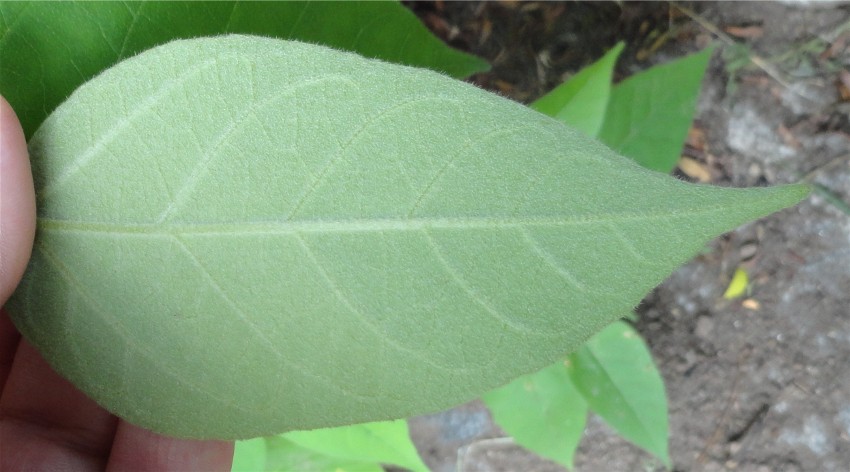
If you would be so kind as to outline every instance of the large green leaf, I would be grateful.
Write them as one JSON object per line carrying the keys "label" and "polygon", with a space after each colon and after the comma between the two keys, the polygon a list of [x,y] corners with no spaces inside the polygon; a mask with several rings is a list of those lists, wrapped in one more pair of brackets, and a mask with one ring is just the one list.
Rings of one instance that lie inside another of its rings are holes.
{"label": "large green leaf", "polygon": [[531,104],[531,108],[553,117],[591,136],[597,135],[601,128],[606,115],[609,99],[614,66],[624,46],[623,42],[619,43],[595,63],[581,70],[574,76]]}
{"label": "large green leaf", "polygon": [[0,92],[15,108],[27,136],[31,135],[44,118],[78,86],[104,69],[127,57],[174,39],[233,33],[244,33],[314,42],[398,63],[435,69],[461,78],[488,67],[484,61],[448,47],[430,33],[412,13],[397,2],[80,2],[37,2],[0,2]]}
{"label": "large green leaf", "polygon": [[569,468],[573,467],[574,454],[580,442],[585,426],[588,410],[587,405],[581,394],[574,387],[563,362],[558,362],[540,371],[520,378],[482,396],[497,423],[521,445],[543,456],[558,462]]}
{"label": "large green leaf", "polygon": [[286,434],[285,438],[300,446],[335,458],[353,461],[384,463],[403,467],[414,472],[428,471],[427,467],[422,461],[410,438],[406,420],[369,423],[307,431],[296,431]]}
{"label": "large green leaf", "polygon": [[598,333],[570,357],[569,372],[576,386],[592,409],[624,437],[654,454],[670,467],[668,451],[668,428],[667,405],[663,381],[644,342],[633,328],[625,322],[615,322]]}
{"label": "large green leaf", "polygon": [[692,122],[703,76],[713,50],[709,48],[698,53],[648,69],[632,76],[615,86],[612,91],[604,123],[598,135],[599,139],[624,155],[633,159],[645,167],[666,173],[671,171],[678,162],[685,138]]}
{"label": "large green leaf", "polygon": [[29,269],[8,307],[18,328],[62,374],[111,411],[150,429],[178,436],[232,438],[403,417],[447,408],[555,361],[622,314],[713,237],[748,220],[793,204],[808,194],[804,185],[759,189],[728,189],[691,185],[642,168],[561,123],[525,107],[437,73],[385,63],[318,46],[256,37],[231,36],[172,42],[122,62],[81,87],[45,121],[29,143],[39,210],[37,238]]}

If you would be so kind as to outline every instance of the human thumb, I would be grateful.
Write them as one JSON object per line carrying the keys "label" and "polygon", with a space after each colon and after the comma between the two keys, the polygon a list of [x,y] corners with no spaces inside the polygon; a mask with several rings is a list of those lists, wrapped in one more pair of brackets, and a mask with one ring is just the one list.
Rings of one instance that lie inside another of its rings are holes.
{"label": "human thumb", "polygon": [[0,95],[0,307],[4,304],[19,283],[31,254],[35,230],[35,199],[33,182],[24,134],[18,118],[5,98]]}

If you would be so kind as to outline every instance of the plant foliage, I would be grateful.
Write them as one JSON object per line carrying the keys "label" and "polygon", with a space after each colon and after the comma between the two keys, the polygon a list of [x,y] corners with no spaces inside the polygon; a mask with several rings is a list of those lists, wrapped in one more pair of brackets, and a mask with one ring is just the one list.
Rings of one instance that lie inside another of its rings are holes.
{"label": "plant foliage", "polygon": [[[710,50],[647,69],[612,88],[611,81],[616,60],[623,48],[619,43],[601,59],[580,72],[530,106],[592,135],[605,131],[602,141],[613,146],[626,146],[630,156],[644,167],[669,172],[677,161],[699,94],[699,85],[710,56]],[[649,351],[636,332],[624,337],[606,335],[608,331],[628,328],[614,324],[594,337],[567,361],[573,378],[580,379],[583,392],[606,391],[606,395],[597,395],[590,399],[591,408],[623,436],[652,453],[669,467],[666,397],[662,380],[651,360]],[[490,402],[490,398],[501,395],[498,390],[484,397],[500,425],[521,444],[543,456],[554,460],[570,468],[581,437],[573,433],[575,422],[562,422],[557,414],[540,417],[535,425],[511,421],[512,413],[505,410],[520,405],[526,408],[537,409],[534,396],[521,394],[509,385],[503,388],[514,393],[510,401]],[[563,391],[573,391],[575,387],[569,378],[562,376],[557,388]],[[571,401],[574,408],[583,415],[587,409],[584,402]],[[537,375],[548,377],[547,372],[526,376],[526,382],[535,382]],[[624,351],[633,352],[626,360],[618,354]],[[553,432],[544,438],[538,433],[544,429]],[[676,89],[673,93],[659,93],[657,90]],[[644,100],[646,96],[653,97],[649,107]],[[631,405],[639,405],[632,411],[623,410]],[[597,352],[591,355],[589,350],[592,345]],[[551,438],[559,438],[556,447]],[[561,369],[559,362],[552,369]]]}
{"label": "plant foliage", "polygon": [[720,232],[799,201],[808,191],[800,185],[761,189],[727,189],[690,185],[641,168],[564,125],[525,107],[432,72],[393,65],[318,46],[255,37],[231,36],[172,42],[122,62],[81,87],[45,121],[29,142],[39,200],[38,235],[30,267],[9,309],[18,328],[62,374],[110,410],[145,428],[177,436],[235,438],[401,417],[446,408],[556,360],[635,305],[643,295]]}
{"label": "plant foliage", "polygon": [[153,47],[175,39],[235,33],[250,34],[313,42],[392,62],[437,70],[459,78],[487,68],[487,63],[473,56],[451,49],[430,33],[412,13],[397,2],[340,1],[322,2],[295,1],[289,2],[188,1],[150,2],[140,1],[118,2],[61,1],[0,2],[0,90],[16,111],[28,138],[46,116],[79,86],[111,65]]}

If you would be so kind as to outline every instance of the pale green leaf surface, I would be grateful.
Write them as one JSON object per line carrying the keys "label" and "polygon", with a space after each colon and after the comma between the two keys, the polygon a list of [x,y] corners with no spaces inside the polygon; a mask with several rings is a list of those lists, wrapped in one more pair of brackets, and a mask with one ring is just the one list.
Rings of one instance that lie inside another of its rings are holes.
{"label": "pale green leaf surface", "polygon": [[37,2],[0,2],[0,92],[15,109],[27,136],[31,135],[44,118],[78,86],[104,69],[123,59],[160,44],[176,39],[232,33],[241,33],[294,39],[326,45],[389,61],[441,71],[460,78],[489,67],[485,61],[448,47],[429,32],[414,14],[397,2],[224,2],[83,2],[79,1]]}
{"label": "pale green leaf surface", "polygon": [[583,346],[570,356],[569,372],[574,384],[592,409],[625,438],[657,456],[669,467],[667,402],[663,381],[651,357],[649,350],[639,334],[627,323],[620,321],[610,325],[594,336]]}
{"label": "pale green leaf surface", "polygon": [[307,431],[296,431],[285,434],[285,438],[300,446],[335,458],[354,461],[382,463],[400,466],[415,472],[428,471],[427,467],[422,461],[410,438],[406,420],[396,420],[394,421],[369,423]]}
{"label": "pale green leaf surface", "polygon": [[805,186],[737,190],[693,185],[644,169],[555,120],[513,102],[433,72],[380,62],[314,45],[253,37],[230,36],[172,42],[120,63],[80,88],[41,125],[29,144],[37,191],[38,231],[30,266],[8,308],[17,326],[56,369],[108,409],[147,428],[177,436],[235,438],[404,417],[448,408],[552,363],[626,311],[711,238],[746,221],[796,203],[809,192]]}
{"label": "pale green leaf surface", "polygon": [[496,423],[514,438],[516,442],[542,456],[555,461],[569,468],[573,467],[574,453],[580,442],[585,425],[588,409],[585,400],[573,385],[564,363],[560,361],[535,373],[523,376],[504,386],[484,394],[482,398],[490,410]]}
{"label": "pale green leaf surface", "polygon": [[531,104],[531,108],[553,117],[591,136],[596,136],[600,130],[604,121],[611,91],[613,70],[617,60],[625,44],[621,42],[593,64],[583,69],[571,78]]}
{"label": "pale green leaf surface", "polygon": [[701,52],[645,70],[626,79],[613,88],[604,122],[598,136],[601,141],[620,153],[635,160],[644,167],[667,173],[672,171],[679,159],[685,138],[692,122],[703,76],[713,49],[709,48]]}

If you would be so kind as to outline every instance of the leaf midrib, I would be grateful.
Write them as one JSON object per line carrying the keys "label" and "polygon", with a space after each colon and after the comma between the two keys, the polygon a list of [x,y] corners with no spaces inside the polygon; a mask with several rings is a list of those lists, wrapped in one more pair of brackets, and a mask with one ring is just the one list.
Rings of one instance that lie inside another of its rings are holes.
{"label": "leaf midrib", "polygon": [[74,221],[42,217],[38,218],[38,229],[42,231],[70,232],[109,233],[127,235],[170,235],[179,234],[214,235],[318,233],[380,232],[397,231],[418,231],[430,229],[497,229],[538,227],[579,226],[641,220],[670,220],[681,217],[697,216],[729,209],[718,207],[645,213],[618,213],[598,215],[539,217],[447,217],[330,219],[296,220],[220,223],[200,223],[194,224],[174,222],[129,224]]}

